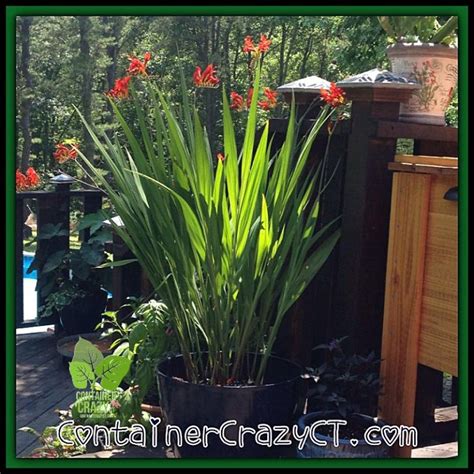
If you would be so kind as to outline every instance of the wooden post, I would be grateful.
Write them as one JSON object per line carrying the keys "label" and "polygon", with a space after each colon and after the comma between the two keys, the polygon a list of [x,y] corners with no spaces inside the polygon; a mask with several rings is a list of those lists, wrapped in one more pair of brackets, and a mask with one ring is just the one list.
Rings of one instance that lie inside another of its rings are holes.
{"label": "wooden post", "polygon": [[[280,355],[304,365],[310,365],[312,361],[312,349],[318,344],[328,342],[328,322],[331,318],[334,280],[337,272],[337,263],[334,251],[330,258],[293,307],[282,323],[274,350]],[[327,176],[331,176],[334,170],[333,180],[322,197],[318,225],[319,229],[341,214],[341,193],[343,172],[347,146],[348,121],[342,121],[335,129],[328,153],[328,169]],[[301,120],[299,139],[311,129],[324,104],[320,97],[321,89],[329,89],[330,83],[324,79],[316,76],[311,76],[278,87],[277,91],[282,94],[287,104],[295,100],[297,120]],[[327,129],[323,127],[315,141],[309,155],[308,166],[315,166],[323,159],[328,141]],[[288,119],[271,119],[270,131],[278,133],[273,145],[277,148],[283,144],[288,124]],[[336,171],[335,167],[339,160],[339,165]]]}
{"label": "wooden post", "polygon": [[[142,271],[140,265],[135,262],[125,266],[112,268],[112,305],[114,310],[118,310],[125,302],[127,297],[132,296],[142,296],[141,290],[142,286]],[[122,260],[136,258],[120,237],[114,231],[113,236],[113,250],[114,260]]]}
{"label": "wooden post", "polygon": [[[70,186],[74,179],[66,175],[59,175],[52,179],[51,183],[55,184],[55,191],[51,193],[45,193],[37,198],[37,204],[37,235],[40,236],[46,224],[61,224],[61,229],[66,231],[66,235],[60,236],[45,240],[38,238],[36,254],[35,258],[41,263],[37,273],[38,285],[40,289],[42,276],[41,267],[50,255],[55,252],[61,250],[69,251],[69,239],[70,221],[69,217],[70,203]],[[39,290],[37,294],[38,302],[38,309],[44,302],[45,299]]]}
{"label": "wooden post", "polygon": [[[84,202],[83,209],[84,215],[97,213],[101,209],[102,205],[102,193],[99,191],[95,192],[91,192],[84,195]],[[87,241],[90,236],[90,229],[88,228],[81,231],[80,236],[80,241]]]}
{"label": "wooden post", "polygon": [[23,322],[24,315],[23,274],[23,243],[24,213],[23,211],[24,207],[24,201],[17,192],[16,197],[16,219],[15,226],[16,224],[15,237],[15,252],[16,272],[15,285],[16,291],[15,295],[16,299],[16,327],[20,327]]}
{"label": "wooden post", "polygon": [[[337,252],[334,251],[313,280],[290,311],[280,330],[279,337],[282,341],[282,355],[303,365],[310,365],[313,361],[314,354],[311,350],[319,344],[327,343],[330,337],[329,332],[333,305],[334,287],[337,276]],[[341,214],[342,200],[342,185],[347,147],[347,134],[344,130],[344,123],[341,123],[337,134],[332,139],[328,153],[328,176],[335,172],[330,185],[322,195],[320,212],[317,229],[321,228],[333,220]],[[313,164],[321,160],[327,146],[327,137],[323,130],[310,153],[310,159]]]}
{"label": "wooden post", "polygon": [[295,102],[297,119],[301,119],[304,115],[305,120],[315,119],[318,115],[324,103],[320,100],[320,93],[321,89],[329,89],[330,82],[317,76],[310,76],[282,85],[277,88],[277,92],[283,95],[285,101],[291,104],[293,97]]}
{"label": "wooden post", "polygon": [[346,83],[342,81],[339,85],[345,89],[348,100],[352,100],[351,117],[352,128],[349,138],[345,171],[342,218],[342,236],[339,244],[338,273],[334,299],[335,303],[332,318],[332,335],[337,336],[349,335],[348,344],[353,351],[364,353],[371,350],[380,351],[384,302],[385,280],[392,177],[386,166],[392,160],[396,151],[396,137],[381,138],[377,136],[377,123],[381,120],[398,120],[400,103],[407,100],[415,88],[411,85],[366,83]]}

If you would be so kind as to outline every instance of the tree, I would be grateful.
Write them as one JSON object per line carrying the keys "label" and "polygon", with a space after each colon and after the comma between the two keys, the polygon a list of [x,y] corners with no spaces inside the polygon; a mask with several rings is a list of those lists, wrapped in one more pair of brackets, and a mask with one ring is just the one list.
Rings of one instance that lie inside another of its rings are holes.
{"label": "tree", "polygon": [[[79,63],[82,75],[81,100],[83,116],[88,123],[92,123],[92,58],[90,52],[90,38],[91,23],[90,18],[86,16],[79,16],[80,48]],[[84,126],[82,135],[83,139],[83,148],[85,156],[92,161],[94,156],[94,144],[92,138]]]}
{"label": "tree", "polygon": [[20,70],[22,86],[20,112],[21,116],[20,123],[23,141],[20,163],[20,167],[23,172],[28,168],[30,157],[32,140],[30,126],[32,102],[32,90],[33,86],[32,79],[30,72],[30,31],[33,21],[33,17],[18,17],[18,21],[19,25],[21,42],[21,49]]}
{"label": "tree", "polygon": [[[106,76],[106,80],[105,89],[109,90],[112,89],[117,78],[120,47],[120,38],[123,27],[123,17],[115,16],[111,17],[108,16],[100,18],[104,27],[104,33],[106,45],[106,50],[107,62],[105,74]],[[112,108],[110,104],[107,104],[109,115],[108,120],[109,122],[113,120]]]}

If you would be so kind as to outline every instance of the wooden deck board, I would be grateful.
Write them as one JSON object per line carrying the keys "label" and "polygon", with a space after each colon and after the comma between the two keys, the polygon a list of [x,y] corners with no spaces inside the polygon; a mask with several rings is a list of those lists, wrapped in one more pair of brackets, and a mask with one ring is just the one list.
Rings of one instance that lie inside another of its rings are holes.
{"label": "wooden deck board", "polygon": [[[46,333],[23,334],[17,336],[16,359],[16,425],[17,429],[25,426],[29,426],[41,432],[46,426],[55,425],[59,422],[58,414],[54,413],[56,409],[66,409],[75,400],[76,392],[72,384],[69,373],[60,356],[56,351],[56,338],[53,333],[45,332]],[[38,446],[34,437],[29,433],[18,432],[16,438],[16,451],[18,458],[29,454],[34,447]]]}
{"label": "wooden deck board", "polygon": [[446,458],[457,457],[458,453],[458,442],[451,442],[447,443],[436,445],[413,449],[411,455],[412,458]]}

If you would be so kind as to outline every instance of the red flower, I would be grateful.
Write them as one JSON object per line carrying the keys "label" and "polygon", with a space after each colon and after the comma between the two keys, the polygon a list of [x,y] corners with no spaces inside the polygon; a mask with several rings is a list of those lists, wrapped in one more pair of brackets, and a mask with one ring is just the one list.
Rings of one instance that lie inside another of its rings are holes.
{"label": "red flower", "polygon": [[29,167],[24,175],[18,168],[16,171],[16,191],[23,191],[37,187],[40,183],[40,179],[38,175],[35,170],[31,167]]}
{"label": "red flower", "polygon": [[223,162],[225,159],[225,157],[223,153],[218,153],[217,155],[217,159],[221,162]]}
{"label": "red flower", "polygon": [[26,176],[19,170],[17,168],[16,173],[16,191],[22,191],[28,189],[28,180]]}
{"label": "red flower", "polygon": [[56,150],[53,154],[53,156],[60,164],[65,162],[71,159],[73,160],[77,158],[77,151],[73,148],[78,148],[78,143],[61,143],[56,145]]}
{"label": "red flower", "polygon": [[230,108],[238,111],[242,111],[244,108],[244,103],[243,98],[241,95],[234,91],[232,91],[230,95],[231,101],[231,103]]}
{"label": "red flower", "polygon": [[261,34],[260,41],[258,45],[258,50],[262,53],[266,53],[269,49],[272,42],[271,40],[267,39],[266,35]]}
{"label": "red flower", "polygon": [[247,108],[250,108],[252,100],[253,94],[253,87],[249,88],[247,93],[246,104]]}
{"label": "red flower", "polygon": [[258,102],[258,104],[262,109],[267,110],[274,108],[277,104],[277,95],[278,93],[267,87],[264,90],[264,94],[266,98]]}
{"label": "red flower", "polygon": [[59,163],[63,163],[69,159],[69,148],[61,144],[57,144],[56,146],[56,150],[53,154],[53,156]]}
{"label": "red flower", "polygon": [[213,65],[214,64],[209,64],[203,72],[199,66],[197,66],[193,74],[193,81],[196,87],[205,88],[217,88],[220,81],[216,76],[216,70]]}
{"label": "red flower", "polygon": [[146,72],[147,64],[151,59],[151,55],[148,51],[144,55],[144,60],[142,61],[138,59],[139,58],[133,56],[129,56],[130,64],[128,69],[127,72],[132,75],[147,75],[147,70]]}
{"label": "red flower", "polygon": [[119,99],[127,98],[129,94],[129,81],[131,80],[131,76],[126,76],[116,80],[113,88],[105,94],[112,98]]}
{"label": "red flower", "polygon": [[323,100],[332,107],[335,108],[345,103],[345,93],[342,89],[337,87],[335,83],[331,83],[329,90],[323,89],[322,88],[320,93]]}
{"label": "red flower", "polygon": [[26,176],[29,182],[30,187],[35,187],[39,185],[40,181],[40,179],[34,168],[30,167],[29,167],[26,172]]}
{"label": "red flower", "polygon": [[243,51],[243,52],[247,53],[251,53],[255,51],[256,48],[255,47],[253,43],[253,39],[252,36],[247,36],[244,38]]}
{"label": "red flower", "polygon": [[257,46],[254,45],[252,36],[246,36],[244,39],[243,50],[245,53],[249,53],[253,55],[253,56],[257,56],[261,53],[266,53],[269,49],[271,44],[271,40],[267,39],[266,35],[261,34],[259,42]]}

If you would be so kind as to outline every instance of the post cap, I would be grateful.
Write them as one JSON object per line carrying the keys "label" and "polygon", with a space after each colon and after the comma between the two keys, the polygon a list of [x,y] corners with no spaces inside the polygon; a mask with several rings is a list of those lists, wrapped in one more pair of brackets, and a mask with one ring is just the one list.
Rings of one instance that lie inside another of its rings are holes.
{"label": "post cap", "polygon": [[329,89],[330,85],[330,82],[318,76],[314,75],[299,79],[277,87],[277,92],[284,94],[285,101],[291,102],[293,94],[295,97],[295,103],[306,103],[319,98],[321,89]]}
{"label": "post cap", "polygon": [[49,180],[50,183],[58,185],[59,184],[71,184],[75,182],[75,178],[65,173],[61,173],[61,174],[55,176]]}
{"label": "post cap", "polygon": [[351,76],[341,81],[337,82],[337,86],[342,88],[346,93],[349,100],[393,102],[407,102],[414,91],[422,87],[418,82],[387,70],[382,70],[375,68],[356,75]]}
{"label": "post cap", "polygon": [[120,227],[124,227],[124,224],[120,216],[115,216],[110,219],[104,220],[103,223],[105,226],[110,227],[115,226],[113,225]]}

